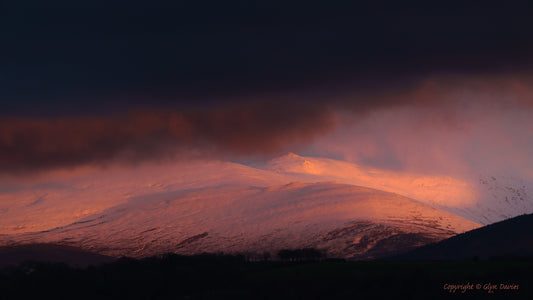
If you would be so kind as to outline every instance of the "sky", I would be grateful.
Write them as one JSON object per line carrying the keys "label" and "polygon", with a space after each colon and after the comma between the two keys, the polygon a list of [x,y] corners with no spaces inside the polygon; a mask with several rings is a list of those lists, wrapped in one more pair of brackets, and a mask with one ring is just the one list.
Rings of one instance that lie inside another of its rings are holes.
{"label": "sky", "polygon": [[133,165],[142,161],[159,162],[205,158],[238,161],[270,158],[289,152],[334,158],[379,168],[441,174],[488,172],[532,177],[533,161],[533,10],[528,1],[497,3],[474,1],[457,5],[450,3],[411,7],[404,3],[359,4],[336,1],[187,1],[9,1],[2,1],[0,13],[0,167],[2,175],[21,176],[49,170],[114,164]]}

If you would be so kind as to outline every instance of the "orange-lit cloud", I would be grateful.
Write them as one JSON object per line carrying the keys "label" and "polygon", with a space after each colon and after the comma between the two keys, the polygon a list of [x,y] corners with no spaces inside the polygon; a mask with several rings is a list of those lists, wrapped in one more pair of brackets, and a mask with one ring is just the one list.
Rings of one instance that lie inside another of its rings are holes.
{"label": "orange-lit cloud", "polygon": [[234,155],[247,157],[257,155],[268,155],[281,153],[289,146],[301,146],[312,141],[317,134],[324,133],[335,126],[335,117],[326,108],[313,106],[304,107],[287,105],[283,107],[261,104],[239,107],[190,112],[140,111],[112,117],[54,118],[31,119],[27,118],[8,118],[0,119],[0,171],[5,172],[17,172],[59,167],[66,167],[87,164],[101,164],[114,160],[132,162],[151,159],[210,156],[230,158]]}
{"label": "orange-lit cloud", "polygon": [[276,155],[291,151],[311,155],[338,158],[376,167],[427,173],[462,173],[474,170],[503,171],[512,174],[519,169],[523,173],[529,168],[533,168],[533,138],[530,128],[533,128],[533,81],[530,76],[481,76],[452,75],[428,78],[409,87],[380,91],[325,95],[307,100],[300,96],[255,100],[247,103],[243,101],[227,102],[194,111],[190,110],[173,111],[151,110],[132,112],[111,116],[40,118],[0,118],[0,170],[5,173],[84,165],[100,165],[117,161],[132,163],[148,160],[185,159],[193,157],[207,157],[223,159],[242,159]]}

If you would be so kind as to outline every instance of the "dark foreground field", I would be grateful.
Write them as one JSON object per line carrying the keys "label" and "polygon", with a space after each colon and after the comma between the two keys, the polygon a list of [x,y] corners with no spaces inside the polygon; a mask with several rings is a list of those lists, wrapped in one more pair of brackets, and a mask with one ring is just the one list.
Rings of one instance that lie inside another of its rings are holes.
{"label": "dark foreground field", "polygon": [[[162,257],[139,260],[123,259],[97,267],[83,269],[73,268],[63,264],[25,263],[17,267],[6,267],[0,273],[0,299],[7,299],[370,299],[376,298],[393,299],[415,299],[466,298],[493,299],[506,298],[532,299],[533,275],[533,259],[439,262],[350,262],[338,261],[304,262],[283,262],[277,261],[247,262],[241,256],[203,255],[190,257],[174,255],[167,255]],[[454,285],[466,285],[457,290],[453,291]]]}

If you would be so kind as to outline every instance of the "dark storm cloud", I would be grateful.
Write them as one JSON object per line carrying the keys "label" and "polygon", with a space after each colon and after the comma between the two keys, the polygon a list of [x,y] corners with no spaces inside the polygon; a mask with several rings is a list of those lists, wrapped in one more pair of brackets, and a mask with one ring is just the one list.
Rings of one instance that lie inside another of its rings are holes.
{"label": "dark storm cloud", "polygon": [[[510,3],[464,3],[460,6],[429,4],[425,7],[411,8],[402,3],[359,4],[336,1],[308,1],[299,3],[287,1],[240,1],[229,3],[225,1],[32,1],[6,1],[1,13],[2,51],[0,74],[0,98],[2,102],[1,115],[43,115],[98,114],[130,108],[176,108],[223,105],[228,101],[249,101],[249,95],[305,94],[292,101],[311,101],[306,95],[320,93],[325,97],[313,97],[312,102],[321,102],[328,98],[328,93],[349,91],[369,92],[409,88],[428,75],[453,74],[497,74],[529,70],[532,65],[533,40],[532,36],[533,20],[530,4]],[[372,106],[379,98],[361,100],[351,99],[357,105]]]}
{"label": "dark storm cloud", "polygon": [[335,124],[335,120],[329,111],[319,108],[286,106],[282,108],[263,104],[237,108],[186,113],[154,111],[143,111],[115,117],[51,118],[32,119],[22,118],[5,118],[0,120],[0,172],[26,172],[49,168],[68,167],[91,163],[101,164],[116,160],[131,163],[146,160],[173,159],[183,159],[209,156],[219,158],[223,157],[279,154],[289,146],[297,146],[310,142],[317,135],[331,129]]}
{"label": "dark storm cloud", "polygon": [[[131,161],[182,155],[215,155],[219,156],[271,154],[311,142],[315,136],[334,128],[335,118],[331,111],[345,110],[363,112],[390,107],[459,103],[441,95],[450,89],[444,79],[451,78],[453,89],[462,84],[460,78],[478,78],[492,90],[491,77],[497,81],[525,77],[533,68],[533,16],[530,4],[509,3],[495,5],[485,2],[478,5],[472,2],[458,6],[429,4],[425,7],[411,8],[400,2],[362,5],[356,2],[326,1],[291,2],[287,1],[236,1],[102,1],[4,1],[0,10],[0,169],[8,172],[107,162],[116,159]],[[428,78],[440,78],[437,85],[427,87]]]}

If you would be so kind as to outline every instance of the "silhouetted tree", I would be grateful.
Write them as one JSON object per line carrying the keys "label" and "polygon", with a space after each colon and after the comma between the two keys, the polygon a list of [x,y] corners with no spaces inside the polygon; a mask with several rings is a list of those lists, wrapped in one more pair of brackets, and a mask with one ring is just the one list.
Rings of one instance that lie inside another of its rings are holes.
{"label": "silhouetted tree", "polygon": [[305,248],[303,249],[302,250],[302,255],[305,260],[311,261],[315,261],[320,259],[321,257],[322,259],[322,252],[314,248]]}
{"label": "silhouetted tree", "polygon": [[278,252],[278,256],[281,260],[298,261],[314,261],[319,260],[323,256],[321,251],[318,250],[314,248],[305,248],[303,249],[296,249],[292,250],[288,249],[283,249]]}
{"label": "silhouetted tree", "polygon": [[270,252],[264,252],[263,255],[263,261],[269,261],[271,257],[271,256]]}
{"label": "silhouetted tree", "polygon": [[286,260],[284,261],[291,260],[291,262],[294,258],[294,251],[292,250],[287,249],[283,249],[278,252],[278,257],[282,260]]}

